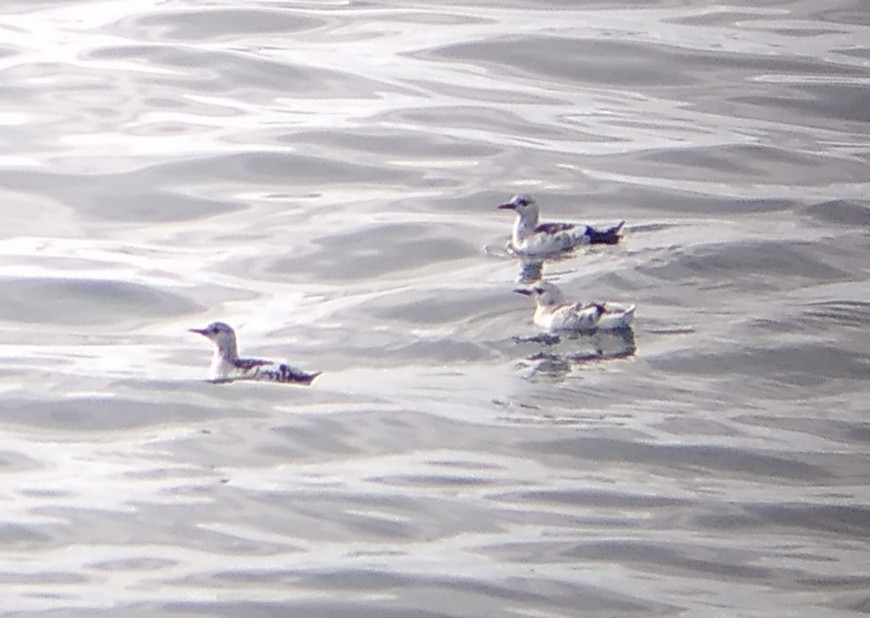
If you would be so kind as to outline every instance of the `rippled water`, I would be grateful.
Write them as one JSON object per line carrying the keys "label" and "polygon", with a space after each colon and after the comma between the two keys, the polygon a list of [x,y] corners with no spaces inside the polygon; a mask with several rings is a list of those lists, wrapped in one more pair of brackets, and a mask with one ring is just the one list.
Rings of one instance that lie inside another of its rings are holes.
{"label": "rippled water", "polygon": [[[0,606],[5,614],[475,616],[844,616],[870,613],[870,422],[867,418],[870,215],[870,13],[864,3],[787,1],[744,4],[515,2],[504,3],[52,2],[9,0],[0,16],[0,138],[0,307],[2,415],[0,422]],[[625,242],[543,265],[571,298],[638,303],[634,335],[536,340],[528,299],[513,293],[520,265],[504,253],[512,217],[494,206],[520,190],[534,194],[548,219],[602,222],[627,219]],[[285,359],[325,374],[309,389],[263,384],[204,383],[209,343],[185,331],[217,319],[236,325],[243,353]]]}

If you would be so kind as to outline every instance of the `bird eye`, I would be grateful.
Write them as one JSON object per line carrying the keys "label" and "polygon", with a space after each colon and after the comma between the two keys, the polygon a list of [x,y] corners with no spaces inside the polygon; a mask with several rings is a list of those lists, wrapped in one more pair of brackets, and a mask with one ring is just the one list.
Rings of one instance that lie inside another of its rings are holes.
{"label": "bird eye", "polygon": [[537,287],[533,289],[536,294],[542,294],[544,293],[544,289],[541,287]]}

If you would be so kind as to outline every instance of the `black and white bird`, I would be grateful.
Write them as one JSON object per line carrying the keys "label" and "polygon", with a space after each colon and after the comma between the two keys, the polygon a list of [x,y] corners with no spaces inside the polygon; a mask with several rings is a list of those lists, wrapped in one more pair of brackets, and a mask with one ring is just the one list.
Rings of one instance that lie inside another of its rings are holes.
{"label": "black and white bird", "polygon": [[511,249],[516,253],[523,256],[543,256],[554,255],[568,251],[582,245],[593,244],[617,244],[621,238],[619,234],[625,222],[621,221],[608,228],[595,228],[589,225],[565,223],[539,223],[540,212],[538,205],[532,197],[527,194],[514,195],[509,201],[498,206],[498,208],[514,210],[517,215],[512,232]]}
{"label": "black and white bird", "polygon": [[322,372],[308,373],[290,365],[269,360],[239,357],[235,333],[230,326],[222,322],[213,322],[203,329],[189,329],[189,331],[205,336],[216,346],[209,371],[209,380],[215,382],[226,382],[238,380],[256,380],[309,385]]}
{"label": "black and white bird", "polygon": [[542,281],[529,288],[519,288],[514,292],[533,297],[537,304],[533,319],[534,324],[550,331],[562,331],[591,332],[597,330],[617,330],[629,328],[633,320],[636,306],[611,302],[599,303],[567,303],[560,289],[554,283]]}

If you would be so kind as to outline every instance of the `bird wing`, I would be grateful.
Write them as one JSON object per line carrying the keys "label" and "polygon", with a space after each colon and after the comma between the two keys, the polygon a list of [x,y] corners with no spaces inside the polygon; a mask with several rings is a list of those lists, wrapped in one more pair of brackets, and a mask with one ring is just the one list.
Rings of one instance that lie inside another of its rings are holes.
{"label": "bird wing", "polygon": [[597,304],[592,303],[577,303],[570,305],[565,305],[559,308],[554,312],[553,325],[554,328],[566,330],[593,330],[596,326],[600,315]]}
{"label": "bird wing", "polygon": [[298,368],[283,363],[272,369],[265,369],[260,372],[259,377],[283,383],[298,383],[308,385],[310,383],[323,372],[307,373]]}
{"label": "bird wing", "polygon": [[293,366],[283,363],[278,363],[269,360],[244,358],[235,360],[235,368],[243,375],[233,376],[234,379],[261,380],[288,383],[310,384],[322,372],[307,373]]}
{"label": "bird wing", "polygon": [[542,223],[537,226],[534,231],[535,233],[554,234],[560,232],[568,231],[577,227],[573,224],[567,223]]}
{"label": "bird wing", "polygon": [[235,367],[240,370],[245,371],[261,366],[275,364],[271,361],[262,359],[244,358],[239,358],[234,363]]}

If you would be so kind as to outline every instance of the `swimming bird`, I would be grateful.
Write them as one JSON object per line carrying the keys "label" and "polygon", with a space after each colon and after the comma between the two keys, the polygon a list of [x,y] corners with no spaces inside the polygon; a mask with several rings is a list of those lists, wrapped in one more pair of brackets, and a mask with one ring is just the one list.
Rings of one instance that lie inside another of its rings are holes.
{"label": "swimming bird", "polygon": [[209,372],[209,380],[215,382],[227,382],[237,380],[259,380],[308,385],[323,372],[308,373],[289,365],[262,359],[240,358],[238,354],[235,332],[230,326],[222,322],[213,322],[204,329],[189,329],[189,331],[205,336],[216,346]]}
{"label": "swimming bird", "polygon": [[550,331],[571,331],[590,332],[596,330],[616,330],[628,328],[632,322],[636,306],[609,302],[603,303],[567,303],[561,290],[554,283],[542,281],[530,288],[519,288],[514,292],[533,297],[537,305],[533,319],[535,324]]}
{"label": "swimming bird", "polygon": [[511,200],[498,206],[498,208],[514,210],[517,214],[512,233],[511,247],[516,253],[527,256],[551,255],[565,252],[582,245],[591,244],[617,244],[620,239],[619,233],[625,222],[621,221],[612,227],[600,229],[588,225],[565,223],[539,223],[540,210],[533,198],[526,194],[512,196]]}

